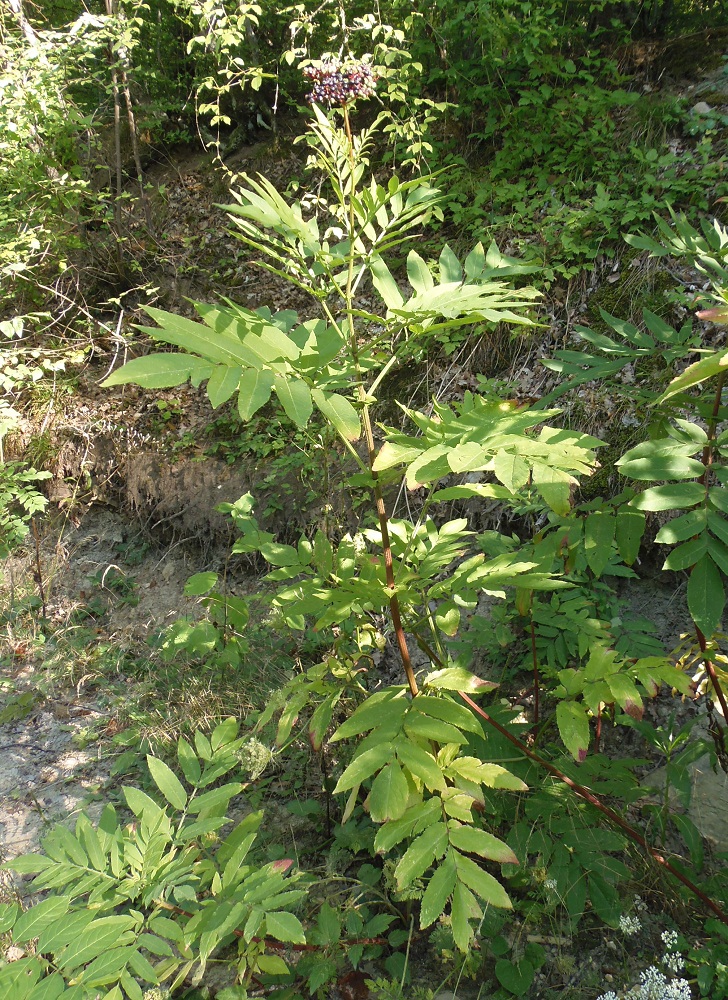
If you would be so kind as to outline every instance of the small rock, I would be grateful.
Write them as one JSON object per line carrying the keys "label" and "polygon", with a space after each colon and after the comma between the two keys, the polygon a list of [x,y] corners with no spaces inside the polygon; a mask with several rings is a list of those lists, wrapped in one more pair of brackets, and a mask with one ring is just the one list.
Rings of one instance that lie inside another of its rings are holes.
{"label": "small rock", "polygon": [[711,113],[713,109],[706,102],[702,101],[695,104],[691,109],[691,113],[698,115],[707,115]]}

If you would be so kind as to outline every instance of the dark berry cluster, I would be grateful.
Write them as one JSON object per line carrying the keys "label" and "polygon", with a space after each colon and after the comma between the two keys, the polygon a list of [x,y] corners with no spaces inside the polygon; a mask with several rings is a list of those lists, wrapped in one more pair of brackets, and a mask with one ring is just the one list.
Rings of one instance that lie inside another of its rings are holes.
{"label": "dark berry cluster", "polygon": [[309,103],[343,106],[355,100],[371,97],[375,93],[377,79],[369,65],[363,62],[351,61],[344,64],[337,61],[330,61],[318,66],[308,66],[303,69],[304,76],[313,81],[313,88],[306,98]]}

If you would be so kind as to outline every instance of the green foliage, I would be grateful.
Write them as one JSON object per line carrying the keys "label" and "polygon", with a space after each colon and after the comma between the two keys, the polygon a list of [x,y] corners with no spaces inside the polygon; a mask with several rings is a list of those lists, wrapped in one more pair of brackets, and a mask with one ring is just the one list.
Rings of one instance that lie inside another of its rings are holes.
{"label": "green foliage", "polygon": [[0,559],[6,558],[27,536],[33,516],[46,508],[47,500],[34,485],[38,482],[51,477],[51,472],[39,472],[19,462],[0,462]]}
{"label": "green foliage", "polygon": [[11,276],[23,273],[46,254],[53,244],[55,260],[65,266],[66,254],[80,242],[72,226],[91,201],[90,183],[81,165],[78,145],[84,132],[91,127],[94,118],[75,103],[69,92],[69,78],[81,78],[87,61],[96,57],[107,42],[104,33],[98,31],[99,19],[83,14],[67,31],[37,30],[22,31],[7,9],[0,16],[0,90],[3,94],[0,117],[0,227],[3,237],[0,247],[0,274],[5,275],[4,288],[12,288]]}
{"label": "green foliage", "polygon": [[687,967],[696,978],[701,997],[715,997],[715,1000],[724,1000],[728,995],[728,936],[724,925],[717,920],[711,919],[706,922],[702,939],[687,952]]}
{"label": "green foliage", "polygon": [[[299,204],[288,205],[264,178],[249,183],[230,212],[244,239],[264,256],[263,265],[309,293],[324,315],[300,324],[295,314],[197,305],[203,324],[149,309],[158,326],[145,331],[187,352],[155,354],[130,362],[107,379],[107,386],[133,381],[148,387],[207,381],[207,394],[215,406],[237,395],[240,417],[249,420],[274,392],[290,421],[304,428],[316,407],[361,469],[353,482],[374,492],[404,463],[409,489],[432,484],[432,502],[451,498],[433,487],[443,477],[494,468],[500,484],[453,487],[457,496],[512,496],[530,480],[548,505],[565,515],[575,476],[593,469],[596,439],[543,426],[552,413],[513,412],[468,395],[460,408],[438,407],[434,417],[407,411],[423,436],[415,439],[386,428],[386,444],[374,455],[369,414],[377,384],[416,338],[427,338],[468,323],[529,322],[522,309],[533,299],[532,289],[514,290],[504,279],[518,272],[519,265],[479,246],[462,262],[445,246],[435,270],[412,250],[406,259],[410,296],[403,295],[383,257],[429,216],[440,195],[425,182],[391,179],[387,187],[362,179],[371,131],[354,140],[317,110],[311,146],[331,181],[333,201],[318,199],[331,227],[323,233],[320,218],[306,219]],[[292,681],[258,721],[261,728],[280,710],[277,741],[284,745],[301,710],[315,698],[308,737],[319,748],[344,695],[366,698],[332,738],[362,737],[333,792],[349,797],[343,818],[350,816],[363,786],[368,815],[380,828],[373,845],[378,852],[402,851],[393,876],[399,893],[422,879],[421,924],[430,927],[448,907],[457,948],[468,949],[484,904],[505,907],[512,905],[499,882],[468,855],[502,863],[516,860],[500,840],[474,820],[473,809],[484,802],[481,787],[517,790],[525,785],[502,766],[483,762],[467,751],[470,732],[482,736],[480,725],[450,691],[482,692],[492,687],[448,659],[442,640],[458,631],[461,607],[474,607],[479,591],[499,592],[512,585],[554,589],[560,582],[509,552],[488,561],[480,551],[463,560],[473,539],[463,518],[439,526],[423,513],[417,522],[389,519],[334,543],[322,529],[295,545],[280,544],[253,518],[251,496],[226,506],[241,536],[232,551],[259,554],[273,567],[267,579],[278,586],[270,599],[289,626],[302,629],[313,619],[315,630],[345,629],[335,654]],[[398,687],[367,695],[357,676],[376,639],[369,626],[396,601],[397,628],[413,632],[432,653],[434,666],[411,702]],[[363,312],[354,305],[355,290],[368,273],[383,305],[379,314]],[[369,445],[368,469],[353,446],[363,433]],[[205,574],[189,584],[202,594],[212,583]],[[329,306],[332,295],[342,300],[343,320]],[[384,355],[380,343],[402,345]],[[345,625],[353,619],[359,622],[356,635]]]}
{"label": "green foliage", "polygon": [[[621,31],[626,35],[640,20],[626,15],[620,25],[614,4],[564,5],[473,1],[461,5],[443,1],[429,17],[429,34],[415,33],[410,46],[414,57],[430,69],[426,86],[449,99],[454,126],[462,130],[452,149],[441,141],[434,156],[454,162],[457,171],[447,197],[447,209],[458,228],[481,233],[484,219],[491,230],[506,227],[524,256],[543,265],[547,279],[572,276],[603,254],[613,254],[610,235],[649,218],[652,211],[672,204],[693,205],[707,209],[706,182],[723,194],[720,158],[723,149],[710,132],[692,148],[671,149],[665,139],[693,120],[675,101],[648,101],[620,71],[611,53]],[[475,154],[466,159],[460,152],[467,138]]]}
{"label": "green foliage", "polygon": [[[291,203],[264,176],[246,177],[228,212],[236,233],[266,269],[308,295],[315,315],[197,303],[198,322],[150,306],[144,333],[173,349],[137,357],[107,377],[106,387],[133,383],[147,389],[204,384],[213,408],[234,403],[241,422],[261,421],[274,403],[299,435],[321,431],[321,452],[344,455],[361,522],[347,531],[326,515],[297,539],[280,541],[257,521],[252,495],[222,506],[239,532],[232,551],[267,563],[261,599],[284,627],[318,638],[317,658],[292,674],[255,717],[255,736],[243,743],[231,721],[178,747],[179,774],[152,756],[148,769],[166,804],[133,787],[123,793],[136,822],[124,829],[108,806],[97,829],[82,817],[74,835],[62,827],[47,838],[41,858],[15,863],[16,870],[38,873],[34,886],[55,893],[27,913],[1,911],[20,944],[40,936],[37,953],[27,959],[27,982],[7,965],[0,972],[22,1000],[36,1000],[35,987],[86,1000],[85,991],[109,986],[111,1000],[140,1000],[141,984],[200,982],[209,958],[237,941],[236,968],[243,985],[254,975],[295,977],[266,941],[313,947],[294,970],[314,994],[338,978],[344,948],[355,968],[376,935],[396,948],[407,932],[389,930],[398,903],[416,910],[420,928],[443,929],[466,955],[492,913],[519,906],[529,919],[558,912],[575,928],[587,906],[610,926],[618,922],[625,837],[595,825],[592,806],[573,806],[564,778],[631,801],[637,788],[631,769],[589,754],[593,718],[598,738],[604,713],[640,729],[644,704],[663,684],[688,693],[689,681],[638,626],[623,629],[606,578],[633,575],[648,511],[685,511],[662,528],[657,541],[677,545],[666,567],[691,570],[687,603],[704,640],[715,632],[724,606],[722,575],[728,568],[722,499],[724,351],[708,352],[666,386],[645,389],[641,402],[658,412],[650,438],[621,457],[619,470],[634,481],[665,484],[573,507],[580,478],[594,472],[601,440],[559,425],[551,401],[582,382],[613,377],[628,365],[677,365],[699,346],[689,325],[677,331],[645,309],[646,331],[603,313],[613,336],[578,330],[594,354],[561,351],[551,363],[568,381],[533,408],[467,392],[461,402],[403,409],[405,424],[373,431],[372,415],[385,376],[435,345],[456,343],[474,325],[487,332],[504,323],[533,327],[536,291],[520,282],[534,268],[479,243],[464,257],[447,245],[430,261],[409,245],[449,199],[431,180],[368,174],[377,129],[392,127],[385,115],[356,135],[346,105],[342,121],[316,107],[307,143],[321,182],[314,197]],[[588,50],[567,58],[548,49],[556,6],[477,4],[468,5],[511,45],[524,36],[515,14],[529,14],[530,45],[516,58],[495,58],[507,86],[515,147],[500,149],[492,102],[496,73],[472,100],[486,120],[479,137],[493,145],[493,184],[505,183],[505,156],[518,152],[522,169],[553,170],[554,149],[540,142],[534,123],[555,112],[552,131],[584,174],[583,197],[596,182],[597,216],[611,211],[626,224],[637,218],[597,182],[601,150],[614,147],[617,116],[634,102],[627,92],[596,88],[596,75],[616,77],[616,69]],[[228,804],[244,785],[217,782],[240,765],[253,780],[303,733],[326,768],[324,785],[340,813],[337,850],[367,850],[382,861],[387,914],[358,906],[350,920],[324,901],[309,931],[292,911],[305,893],[284,879],[288,860],[256,867],[248,857],[261,817],[249,816],[221,841]],[[482,597],[508,601],[490,632],[502,647],[529,634],[537,729],[541,678],[549,681],[548,720],[538,737],[560,741],[542,751],[559,782],[536,776],[517,726],[506,706],[479,707],[498,685],[471,670],[465,621]],[[235,671],[250,652],[248,602],[225,592],[212,571],[188,579],[184,595],[203,599],[205,618],[175,623],[159,640],[161,662]],[[214,96],[206,109],[224,124],[223,96],[267,77],[252,63],[264,7],[188,4],[202,31],[191,40],[223,68],[223,86],[213,74],[200,85]],[[536,525],[530,538],[475,532],[439,504],[495,500]],[[543,954],[494,949],[496,979],[510,995],[526,995]],[[677,221],[682,255],[721,276],[725,237],[719,227],[699,233]],[[381,683],[375,668],[390,635],[397,642],[405,684]],[[646,184],[659,187],[670,163],[634,147]],[[574,259],[595,259],[577,235],[557,253],[566,274]],[[400,483],[408,495],[408,517],[388,516],[389,489]],[[674,821],[698,864],[698,838],[687,822]],[[174,400],[158,407],[161,422],[176,419]],[[695,389],[714,378],[719,389],[702,400]],[[418,674],[409,647],[416,643],[427,662]],[[383,45],[403,42],[395,30],[382,30]],[[534,190],[553,194],[547,172]],[[415,85],[414,74],[402,86],[403,102]],[[547,873],[534,888],[528,868]],[[274,723],[276,749],[263,741]],[[380,27],[363,18],[357,31]]]}
{"label": "green foliage", "polygon": [[589,747],[589,717],[599,717],[604,709],[616,705],[632,719],[642,719],[644,708],[640,687],[651,698],[655,697],[662,683],[687,694],[692,690],[689,678],[666,657],[647,657],[636,660],[625,660],[617,652],[592,643],[589,657],[583,669],[568,668],[558,672],[560,685],[554,692],[555,696],[564,699],[557,705],[556,716],[561,738],[576,760],[584,761]]}
{"label": "green foliage", "polygon": [[[521,906],[527,920],[535,922],[545,913],[560,914],[570,928],[577,926],[584,916],[587,898],[601,920],[612,927],[618,923],[621,905],[617,888],[620,882],[629,877],[629,870],[623,860],[624,834],[595,825],[592,809],[585,803],[575,803],[562,786],[547,779],[525,800],[523,817],[513,824],[506,839],[520,861],[520,867],[505,869],[513,887],[525,887],[532,880],[535,885]],[[579,781],[585,781],[597,793],[616,795],[627,803],[641,794],[632,770],[640,761],[609,762],[596,755],[589,757],[579,766],[560,761],[565,773]]]}
{"label": "green foliage", "polygon": [[263,814],[250,813],[223,837],[220,831],[231,824],[225,812],[244,786],[237,781],[218,783],[238,766],[244,743],[234,719],[227,719],[208,738],[197,732],[193,747],[182,737],[178,743],[176,772],[159,758],[148,756],[148,769],[162,799],[132,787],[123,788],[125,806],[135,820],[123,826],[111,804],[106,806],[96,826],[82,813],[73,834],[61,824],[44,837],[40,854],[23,856],[8,865],[17,872],[34,875],[33,890],[53,890],[50,896],[23,912],[17,903],[0,905],[0,927],[19,945],[36,942],[34,952],[14,963],[0,965],[0,985],[7,1000],[25,1000],[43,996],[89,1000],[103,989],[106,1000],[142,1000],[142,983],[155,986],[166,981],[172,993],[189,975],[199,981],[210,958],[237,939],[236,971],[241,980],[257,972],[269,971],[274,960],[287,971],[281,959],[266,954],[266,942],[304,943],[304,929],[292,910],[305,895],[298,873],[289,874],[291,860],[260,864],[250,855]]}

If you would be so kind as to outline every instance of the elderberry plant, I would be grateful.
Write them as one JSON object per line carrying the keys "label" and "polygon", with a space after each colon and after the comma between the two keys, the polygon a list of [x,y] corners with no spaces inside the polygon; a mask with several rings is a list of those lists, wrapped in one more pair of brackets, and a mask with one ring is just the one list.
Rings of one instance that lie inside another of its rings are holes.
{"label": "elderberry plant", "polygon": [[[311,297],[316,314],[304,321],[292,310],[247,309],[225,298],[220,305],[194,303],[201,323],[149,307],[155,326],[141,328],[155,340],[182,350],[162,351],[132,360],[107,378],[107,387],[132,382],[148,389],[204,382],[213,408],[235,398],[241,420],[247,422],[275,397],[288,418],[305,434],[315,413],[327,445],[348,458],[347,486],[370,506],[356,528],[346,533],[327,519],[292,544],[280,542],[257,522],[252,495],[223,506],[240,533],[232,552],[257,555],[269,565],[262,596],[290,628],[314,628],[328,649],[320,661],[286,682],[257,721],[258,732],[277,716],[276,755],[291,741],[301,716],[315,752],[328,744],[342,829],[366,817],[372,850],[385,858],[392,897],[418,907],[421,929],[440,921],[461,951],[468,951],[485,918],[512,905],[503,881],[518,868],[521,822],[502,841],[495,801],[526,789],[527,769],[507,753],[481,719],[509,734],[476,701],[499,685],[470,671],[470,661],[456,654],[454,643],[482,594],[498,600],[513,591],[518,601],[565,589],[562,522],[569,519],[578,478],[595,470],[598,439],[551,425],[560,411],[466,393],[462,402],[403,409],[404,427],[375,426],[373,416],[385,376],[412,357],[413,345],[427,345],[475,323],[488,329],[499,323],[532,325],[533,288],[512,285],[532,268],[478,243],[462,260],[446,245],[433,263],[411,248],[421,227],[438,212],[443,193],[423,178],[381,184],[366,174],[376,127],[353,133],[349,106],[372,92],[375,82],[367,64],[330,62],[307,74],[312,81],[313,119],[307,139],[312,164],[329,184],[304,204],[286,201],[265,177],[248,178],[228,210],[237,235],[256,252],[258,263]],[[184,889],[172,904],[187,930],[173,962],[151,964],[132,942],[113,968],[115,1000],[139,1000],[139,978],[179,985],[183,961],[196,963],[187,940],[199,932],[202,971],[210,951],[237,935],[245,948],[239,975],[280,968],[259,932],[264,920],[268,936],[306,948],[304,925],[288,910],[300,897],[288,889],[251,914],[243,888],[212,937],[201,928],[219,912],[219,891],[229,887],[208,868],[189,910]],[[578,685],[563,671],[558,727],[567,749],[581,761],[589,744],[589,718],[611,702],[636,711],[634,680],[654,694],[663,666],[622,662],[596,643],[589,668]],[[531,545],[508,544],[489,552],[463,517],[443,518],[441,504],[474,499],[537,504],[554,527]],[[582,837],[565,864],[554,845],[552,870],[560,893],[571,894],[570,913],[576,920],[585,904],[587,882],[597,913],[613,913],[620,867],[600,870],[593,846]],[[586,568],[597,576],[618,556],[629,559],[633,540],[621,512],[585,510],[573,533],[584,547]],[[244,632],[249,614],[245,600],[217,592],[214,572],[191,578],[186,593],[202,595],[215,619]],[[183,810],[191,799],[180,781],[150,762],[152,776],[171,807]],[[255,735],[235,760],[253,777],[266,767],[272,752]],[[388,643],[395,647],[402,666],[401,684],[384,685],[373,656]],[[499,961],[498,979],[505,984],[533,977],[532,963]],[[398,483],[409,492],[411,517],[395,518],[388,509]],[[88,853],[108,840],[83,824],[76,840]],[[201,777],[182,745],[180,764],[188,784],[197,787]],[[126,798],[164,826],[164,817],[133,789]],[[388,263],[409,244],[405,268],[396,278]],[[114,878],[113,844],[126,836],[113,829],[108,842]],[[420,670],[412,658],[415,644],[426,661]],[[44,872],[50,865],[35,861],[23,870]],[[219,809],[209,832],[227,822]],[[243,848],[224,840],[237,859]],[[65,839],[70,858],[79,851]],[[621,849],[620,837],[605,849]],[[552,857],[546,840],[540,855]]]}
{"label": "elderberry plant", "polygon": [[[107,379],[106,386],[134,382],[149,388],[205,381],[213,407],[236,396],[240,417],[246,422],[275,395],[292,423],[304,429],[316,410],[352,465],[349,487],[371,497],[371,517],[347,535],[325,524],[293,545],[280,543],[257,523],[251,495],[225,507],[241,534],[232,551],[259,554],[269,563],[270,602],[292,629],[309,625],[330,638],[330,654],[281,689],[259,721],[260,727],[278,713],[278,745],[285,745],[300,713],[306,711],[311,745],[319,750],[335,722],[340,723],[329,740],[342,760],[334,794],[341,797],[343,824],[362,805],[377,828],[373,850],[391,859],[397,893],[421,884],[420,923],[423,929],[447,914],[456,946],[467,950],[486,906],[509,908],[512,904],[497,874],[499,864],[517,864],[515,853],[492,832],[484,812],[485,790],[524,790],[525,782],[475,747],[489,746],[482,724],[458,694],[477,697],[497,686],[452,657],[449,644],[483,591],[496,596],[513,586],[550,590],[564,586],[557,576],[516,551],[487,559],[463,517],[437,523],[433,505],[458,498],[513,498],[527,484],[554,513],[566,514],[577,477],[595,469],[597,439],[548,424],[558,410],[531,412],[515,403],[499,403],[467,393],[462,402],[421,412],[403,408],[411,434],[385,427],[375,436],[372,414],[385,375],[411,357],[412,341],[430,342],[468,324],[533,323],[530,312],[536,291],[510,282],[531,269],[479,244],[462,260],[446,245],[434,265],[410,248],[406,262],[406,290],[386,263],[437,212],[442,193],[425,180],[390,178],[386,186],[365,175],[376,126],[354,135],[349,114],[351,100],[370,94],[374,82],[365,65],[329,63],[306,72],[316,83],[311,97],[332,105],[327,115],[315,102],[308,138],[312,164],[329,182],[329,190],[313,200],[314,214],[299,203],[288,204],[265,177],[248,178],[229,210],[236,234],[259,254],[259,264],[312,297],[319,316],[302,322],[294,311],[248,310],[227,300],[219,306],[196,304],[202,324],[150,308],[157,327],[143,329],[157,340],[183,348],[185,353],[156,353],[130,362]],[[372,671],[372,653],[382,635],[393,640],[402,663],[403,684],[381,688]],[[387,510],[390,489],[403,475],[418,509],[412,519],[394,519]],[[417,674],[410,653],[414,643],[427,655],[429,667]],[[358,296],[367,281],[381,304],[376,312]]]}

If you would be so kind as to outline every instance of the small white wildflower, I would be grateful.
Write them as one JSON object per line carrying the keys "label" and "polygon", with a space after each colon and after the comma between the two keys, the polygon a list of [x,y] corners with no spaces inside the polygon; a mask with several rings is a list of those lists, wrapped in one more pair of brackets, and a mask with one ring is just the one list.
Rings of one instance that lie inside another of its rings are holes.
{"label": "small white wildflower", "polygon": [[638,995],[639,1000],[666,1000],[666,993],[668,982],[664,974],[658,970],[655,966],[651,966],[644,970],[640,974],[640,983]]}
{"label": "small white wildflower", "polygon": [[692,1000],[692,993],[688,981],[682,978],[672,980],[668,985],[665,995],[665,1000]]}
{"label": "small white wildflower", "polygon": [[543,883],[543,887],[548,891],[555,891],[557,888],[557,882],[552,878],[546,878]]}
{"label": "small white wildflower", "polygon": [[610,990],[609,992],[601,996],[596,1000],[618,1000],[617,994]]}
{"label": "small white wildflower", "polygon": [[630,937],[636,935],[641,930],[642,926],[641,921],[637,917],[621,915],[619,921],[619,929],[625,936]]}
{"label": "small white wildflower", "polygon": [[640,985],[627,995],[637,1000],[692,1000],[692,993],[688,982],[684,979],[674,979],[669,981],[655,966],[651,966],[646,970],[640,973]]}
{"label": "small white wildflower", "polygon": [[679,953],[671,952],[666,952],[663,958],[663,963],[670,972],[676,974],[682,970],[685,964],[684,959]]}
{"label": "small white wildflower", "polygon": [[674,930],[667,930],[662,932],[661,939],[667,950],[672,951],[676,949],[678,940],[678,933]]}

